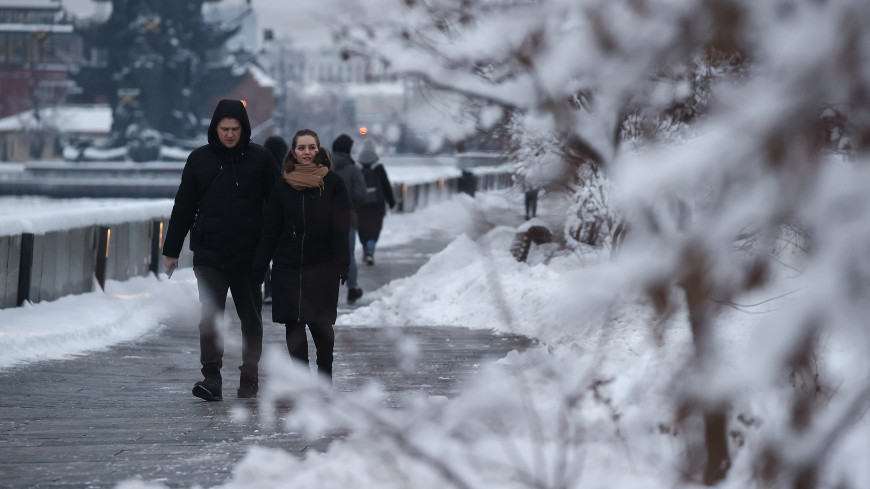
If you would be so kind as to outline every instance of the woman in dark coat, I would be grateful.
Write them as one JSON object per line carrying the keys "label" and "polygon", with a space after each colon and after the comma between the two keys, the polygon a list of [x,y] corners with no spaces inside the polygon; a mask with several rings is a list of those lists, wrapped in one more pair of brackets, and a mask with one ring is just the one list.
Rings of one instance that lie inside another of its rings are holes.
{"label": "woman in dark coat", "polygon": [[350,202],[347,191],[340,177],[329,170],[328,153],[321,147],[317,133],[304,128],[295,134],[285,162],[283,178],[274,184],[267,209],[261,238],[254,259],[253,268],[264,273],[268,264],[272,259],[272,318],[274,322],[285,324],[288,352],[294,358],[308,365],[308,346],[305,329],[307,324],[316,347],[318,372],[331,378],[332,372],[334,337],[334,325],[337,315],[339,287],[346,280],[350,262],[349,239]]}

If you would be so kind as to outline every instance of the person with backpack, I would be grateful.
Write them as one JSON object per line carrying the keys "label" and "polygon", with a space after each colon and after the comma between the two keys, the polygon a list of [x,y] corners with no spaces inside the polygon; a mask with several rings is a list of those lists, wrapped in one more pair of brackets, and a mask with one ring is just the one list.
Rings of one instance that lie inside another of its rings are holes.
{"label": "person with backpack", "polygon": [[350,154],[354,142],[352,138],[346,134],[342,134],[334,140],[332,145],[333,157],[333,169],[342,179],[349,193],[351,206],[349,239],[350,251],[350,265],[347,283],[348,290],[347,295],[347,304],[352,304],[363,295],[363,291],[358,284],[358,269],[355,257],[355,243],[357,238],[358,218],[356,210],[362,203],[366,195],[366,185],[362,171],[356,165]]}
{"label": "person with backpack", "polygon": [[383,165],[377,163],[379,158],[372,141],[366,141],[358,157],[366,185],[366,196],[361,205],[357,210],[358,220],[358,230],[359,238],[364,250],[364,262],[371,267],[375,264],[374,256],[377,242],[382,228],[387,206],[392,209],[396,202],[392,191],[392,187]]}

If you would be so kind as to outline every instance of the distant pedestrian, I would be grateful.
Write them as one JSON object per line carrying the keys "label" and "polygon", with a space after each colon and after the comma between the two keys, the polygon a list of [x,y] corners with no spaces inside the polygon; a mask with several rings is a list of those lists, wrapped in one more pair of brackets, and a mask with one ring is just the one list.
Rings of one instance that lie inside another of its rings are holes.
{"label": "distant pedestrian", "polygon": [[[275,135],[270,135],[264,142],[263,146],[270,151],[274,158],[279,175],[283,173],[282,165],[288,151],[288,146],[285,140],[281,136]],[[266,268],[265,279],[263,290],[264,303],[268,304],[272,303],[271,278],[270,268]]]}
{"label": "distant pedestrian", "polygon": [[278,175],[271,155],[266,149],[250,141],[251,127],[243,101],[224,99],[217,104],[208,131],[208,144],[195,149],[188,157],[183,170],[163,245],[167,273],[178,264],[178,258],[186,235],[190,232],[190,245],[201,305],[200,334],[200,359],[204,380],[194,384],[193,395],[211,401],[222,400],[222,359],[224,351],[223,336],[216,325],[223,319],[228,289],[232,293],[233,301],[241,323],[242,339],[242,360],[238,398],[256,397],[258,389],[258,364],[262,352],[261,275],[253,273],[251,264],[261,232],[264,204]]}
{"label": "distant pedestrian", "polygon": [[264,141],[263,145],[273,156],[279,174],[283,172],[282,165],[289,149],[287,143],[283,137],[276,135],[271,135]]}
{"label": "distant pedestrian", "polygon": [[392,191],[392,187],[383,165],[377,163],[379,158],[371,141],[366,141],[357,159],[362,165],[362,171],[366,184],[366,196],[362,204],[357,210],[359,225],[358,233],[360,241],[364,249],[364,262],[370,266],[375,264],[374,256],[378,239],[382,229],[387,205],[391,210],[395,205],[395,199]]}
{"label": "distant pedestrian", "polygon": [[351,205],[349,238],[350,254],[350,265],[347,283],[348,290],[347,295],[347,303],[352,304],[363,295],[363,291],[358,284],[358,269],[355,257],[355,245],[357,237],[358,223],[357,210],[365,198],[366,194],[366,183],[361,169],[357,167],[350,154],[354,142],[352,138],[346,134],[341,134],[332,143],[334,171],[341,177],[348,191]]}
{"label": "distant pedestrian", "polygon": [[525,219],[528,220],[536,216],[538,195],[541,187],[530,184],[526,180],[523,185],[525,208]]}
{"label": "distant pedestrian", "polygon": [[284,166],[283,178],[274,184],[269,200],[262,234],[253,262],[253,268],[263,274],[270,260],[273,264],[272,273],[273,298],[272,317],[274,322],[285,324],[287,349],[292,357],[308,365],[308,350],[306,324],[311,333],[316,349],[318,371],[331,379],[332,374],[334,339],[334,324],[336,320],[339,288],[348,280],[350,257],[348,237],[350,213],[349,195],[340,176],[329,170],[328,152],[322,147],[316,132],[304,128],[294,135]]}

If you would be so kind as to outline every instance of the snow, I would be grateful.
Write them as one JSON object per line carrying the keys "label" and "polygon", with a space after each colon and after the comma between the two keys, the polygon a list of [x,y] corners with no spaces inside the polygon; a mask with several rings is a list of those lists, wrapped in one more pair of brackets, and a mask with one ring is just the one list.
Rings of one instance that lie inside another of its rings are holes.
{"label": "snow", "polygon": [[0,197],[0,236],[16,235],[23,233],[43,234],[49,231],[66,230],[98,224],[112,224],[168,217],[171,211],[173,202],[171,199],[148,200],[134,199],[53,199],[46,197]]}
{"label": "snow", "polygon": [[391,183],[395,184],[399,183],[409,185],[419,184],[453,178],[457,178],[461,176],[461,172],[458,168],[446,166],[412,166],[390,165],[386,160],[382,162],[385,170]]}
{"label": "snow", "polygon": [[67,105],[69,106],[48,107],[41,110],[40,115],[41,122],[36,119],[33,109],[0,119],[0,132],[13,132],[31,129],[38,127],[42,124],[48,124],[54,127],[61,129],[65,132],[71,133],[106,134],[110,131],[112,121],[111,108],[107,105]]}
{"label": "snow", "polygon": [[190,149],[176,147],[163,145],[160,150],[160,157],[164,160],[185,161],[190,153]]}
{"label": "snow", "polygon": [[7,162],[0,162],[0,177],[4,173],[18,173],[23,171],[25,167],[25,163]]}
{"label": "snow", "polygon": [[15,33],[20,32],[41,32],[64,33],[73,33],[73,25],[41,24],[8,23],[0,23],[0,32],[11,32]]}
{"label": "snow", "polygon": [[379,83],[353,84],[347,85],[346,90],[346,94],[351,97],[378,96],[388,96],[399,97],[406,95],[405,90],[405,84],[401,82],[380,82]]}
{"label": "snow", "polygon": [[274,87],[278,84],[274,79],[257,66],[253,64],[248,64],[246,67],[248,71],[253,77],[261,87]]}
{"label": "snow", "polygon": [[161,319],[170,311],[184,313],[198,300],[191,269],[187,269],[174,276],[172,282],[159,282],[152,276],[134,278],[123,282],[107,280],[105,291],[63,297],[53,301],[0,310],[0,343],[4,352],[0,359],[0,369],[43,360],[67,358],[110,347],[121,342],[134,340],[159,328]]}
{"label": "snow", "polygon": [[11,7],[24,7],[36,9],[43,9],[56,10],[58,7],[57,3],[53,0],[0,0],[0,7],[8,8]]}
{"label": "snow", "polygon": [[[372,294],[377,303],[372,306],[358,309],[340,318],[338,324],[418,325],[422,324],[453,325],[540,337],[544,326],[554,324],[559,311],[545,306],[554,298],[559,296],[559,274],[549,267],[541,265],[530,267],[524,263],[518,263],[508,252],[516,230],[506,227],[501,227],[491,231],[479,244],[463,233],[444,250],[435,256],[412,277],[396,280]],[[425,289],[420,290],[420,283],[427,283]]]}

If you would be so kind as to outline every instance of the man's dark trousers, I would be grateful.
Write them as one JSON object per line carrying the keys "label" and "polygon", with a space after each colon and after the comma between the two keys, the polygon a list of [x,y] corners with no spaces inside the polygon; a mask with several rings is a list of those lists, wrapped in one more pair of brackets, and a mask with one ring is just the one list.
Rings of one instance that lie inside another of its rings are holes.
{"label": "man's dark trousers", "polygon": [[241,323],[242,341],[242,356],[241,381],[258,382],[258,363],[261,357],[263,332],[262,319],[262,297],[258,280],[250,270],[229,270],[205,266],[195,266],[194,271],[197,281],[201,306],[201,319],[199,324],[200,340],[200,358],[204,377],[220,379],[224,346],[223,336],[218,327],[218,321],[223,319],[228,289],[232,294],[233,300]]}

